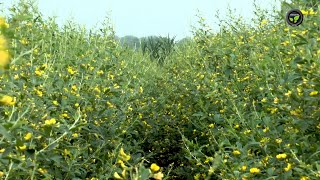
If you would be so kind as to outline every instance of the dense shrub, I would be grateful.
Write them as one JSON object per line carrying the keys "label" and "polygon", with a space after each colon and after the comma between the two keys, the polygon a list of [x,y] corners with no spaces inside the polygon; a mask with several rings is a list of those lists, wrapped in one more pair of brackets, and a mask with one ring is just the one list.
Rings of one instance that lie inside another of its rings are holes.
{"label": "dense shrub", "polygon": [[110,24],[108,18],[98,31],[87,31],[71,21],[62,27],[58,26],[52,18],[44,19],[34,4],[24,1],[11,8],[11,15],[0,21],[1,30],[0,43],[0,123],[0,176],[7,179],[184,179],[318,179],[320,175],[320,118],[320,87],[319,14],[310,9],[305,9],[308,4],[301,1],[287,5],[302,9],[305,16],[303,24],[298,27],[288,27],[283,19],[286,3],[281,12],[269,14],[257,8],[257,16],[253,25],[245,24],[240,18],[222,19],[220,32],[214,33],[206,24],[205,20],[199,16],[199,27],[194,30],[192,39],[175,46],[174,39],[169,37],[150,39],[142,46],[143,51],[133,51],[120,45]]}

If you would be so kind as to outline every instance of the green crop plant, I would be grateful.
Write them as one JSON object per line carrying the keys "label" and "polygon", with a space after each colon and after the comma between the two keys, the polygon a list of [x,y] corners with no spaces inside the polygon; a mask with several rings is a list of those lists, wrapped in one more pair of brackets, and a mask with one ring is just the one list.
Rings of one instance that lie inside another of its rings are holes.
{"label": "green crop plant", "polygon": [[[83,179],[87,180],[108,179],[187,179],[203,180],[216,179],[292,179],[311,180],[320,178],[320,41],[320,14],[301,0],[299,4],[283,4],[281,12],[265,12],[258,9],[251,25],[243,22],[239,16],[232,14],[220,22],[220,31],[216,33],[211,30],[204,19],[200,17],[192,37],[175,44],[174,38],[158,36],[140,39],[142,43],[141,50],[134,50],[120,44],[107,17],[102,27],[88,31],[72,22],[59,27],[54,18],[44,18],[34,5],[28,1],[22,0],[10,9],[11,14],[0,19],[0,179]],[[303,25],[290,28],[283,16],[290,6],[301,10],[304,15]]]}
{"label": "green crop plant", "polygon": [[175,38],[170,38],[169,35],[167,37],[157,36],[159,37],[154,36],[148,37],[141,40],[141,48],[142,52],[144,55],[148,54],[151,60],[155,60],[156,61],[160,64],[163,64],[166,58],[174,51],[175,43]]}

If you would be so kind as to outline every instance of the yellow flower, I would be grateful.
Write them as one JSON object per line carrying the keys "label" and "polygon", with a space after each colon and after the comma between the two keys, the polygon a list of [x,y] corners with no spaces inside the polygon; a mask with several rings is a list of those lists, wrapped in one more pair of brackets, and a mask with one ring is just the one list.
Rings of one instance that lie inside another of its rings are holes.
{"label": "yellow flower", "polygon": [[194,179],[197,180],[201,179],[200,178],[200,175],[202,174],[196,174],[195,176],[194,174]]}
{"label": "yellow flower", "polygon": [[14,76],[14,80],[15,80],[19,79],[19,75],[17,74],[15,75]]}
{"label": "yellow flower", "polygon": [[43,174],[47,173],[47,170],[46,169],[38,168],[38,171]]}
{"label": "yellow flower", "polygon": [[0,153],[2,153],[6,150],[3,148],[1,150],[0,148]]}
{"label": "yellow flower", "polygon": [[209,128],[214,128],[215,125],[212,123],[209,125]]}
{"label": "yellow flower", "polygon": [[150,167],[150,169],[154,172],[156,172],[160,170],[160,168],[157,164],[153,163],[152,163]]}
{"label": "yellow flower", "polygon": [[71,135],[75,138],[77,138],[79,136],[78,133],[74,133]]}
{"label": "yellow flower", "polygon": [[274,99],[274,103],[277,104],[279,102],[279,98],[275,97]]}
{"label": "yellow flower", "polygon": [[118,180],[123,179],[116,171],[113,176],[114,176],[115,179],[120,179]]}
{"label": "yellow flower", "polygon": [[37,48],[33,50],[33,53],[37,55],[39,54],[39,50]]}
{"label": "yellow flower", "polygon": [[131,159],[130,155],[128,155],[124,152],[123,148],[121,148],[119,154],[120,152],[120,156],[123,160],[128,161]]}
{"label": "yellow flower", "polygon": [[292,166],[292,165],[293,164],[289,163],[286,165],[288,166],[283,169],[286,171],[286,172],[290,170],[291,170]]}
{"label": "yellow flower", "polygon": [[99,88],[98,87],[94,87],[96,88],[92,89],[98,93],[100,93],[101,92]]}
{"label": "yellow flower", "polygon": [[70,155],[70,151],[66,149],[64,149],[63,154],[65,156]]}
{"label": "yellow flower", "polygon": [[32,133],[28,132],[30,133],[27,133],[24,137],[25,140],[27,141],[31,139],[32,135]]}
{"label": "yellow flower", "polygon": [[275,157],[278,159],[284,159],[288,156],[284,153],[280,154],[279,154]]}
{"label": "yellow flower", "polygon": [[3,26],[5,23],[6,22],[4,18],[2,17],[0,17],[0,26]]}
{"label": "yellow flower", "polygon": [[114,106],[111,102],[107,101],[106,104],[107,102],[108,107],[113,108],[114,108]]}
{"label": "yellow flower", "polygon": [[65,118],[69,118],[68,114],[64,113],[60,115]]}
{"label": "yellow flower", "polygon": [[260,169],[258,168],[250,168],[250,173],[252,174],[256,174],[260,173]]}
{"label": "yellow flower", "polygon": [[56,100],[52,102],[54,105],[58,105],[59,104],[58,101],[56,101]]}
{"label": "yellow flower", "polygon": [[21,44],[26,45],[28,44],[28,41],[25,39],[21,39],[20,42]]}
{"label": "yellow flower", "polygon": [[7,21],[2,17],[0,17],[0,27],[3,28],[4,27],[5,28],[9,28],[9,24],[5,22]]}
{"label": "yellow flower", "polygon": [[162,180],[163,176],[164,176],[162,172],[159,172],[153,175],[154,180],[155,179],[158,180]]}
{"label": "yellow flower", "polygon": [[77,91],[77,86],[76,85],[72,85],[71,88],[73,91]]}
{"label": "yellow flower", "polygon": [[263,103],[267,102],[267,100],[268,99],[264,98],[260,101]]}
{"label": "yellow flower", "polygon": [[40,76],[45,72],[42,70],[35,70],[35,74],[38,76]]}
{"label": "yellow flower", "polygon": [[263,26],[267,24],[268,22],[269,21],[265,19],[261,21],[260,25]]}
{"label": "yellow flower", "polygon": [[56,124],[56,120],[57,119],[53,118],[49,120],[45,120],[45,125],[49,126],[52,125]]}
{"label": "yellow flower", "polygon": [[21,146],[17,147],[21,150],[25,150],[26,149],[26,145]]}
{"label": "yellow flower", "polygon": [[75,71],[70,67],[68,67],[67,70],[69,74],[73,75],[77,72]]}
{"label": "yellow flower", "polygon": [[0,177],[3,177],[4,176],[4,172],[0,171]]}
{"label": "yellow flower", "polygon": [[302,180],[309,180],[309,177],[305,176],[303,176],[299,179]]}
{"label": "yellow flower", "polygon": [[271,114],[275,114],[278,110],[278,108],[271,108],[269,109],[271,113]]}
{"label": "yellow flower", "polygon": [[99,75],[104,74],[103,70],[100,70],[96,73]]}
{"label": "yellow flower", "polygon": [[13,97],[6,95],[4,95],[0,100],[0,104],[4,105],[8,105],[11,106],[15,104],[15,99]]}
{"label": "yellow flower", "polygon": [[279,44],[282,44],[280,45],[286,46],[290,44],[290,42],[289,41],[285,41]]}
{"label": "yellow flower", "polygon": [[316,96],[318,93],[318,91],[313,91],[308,94],[311,96]]}
{"label": "yellow flower", "polygon": [[291,110],[290,113],[292,115],[300,117],[302,112],[302,110],[298,109],[294,109],[296,110]]}
{"label": "yellow flower", "polygon": [[285,95],[285,96],[290,97],[292,93],[292,91],[288,90],[287,94],[286,92]]}
{"label": "yellow flower", "polygon": [[123,178],[124,177],[126,176],[126,170],[124,168],[121,174]]}
{"label": "yellow flower", "polygon": [[206,164],[207,164],[211,161],[213,161],[213,157],[207,157],[205,161],[203,162]]}
{"label": "yellow flower", "polygon": [[241,168],[242,171],[245,171],[247,168],[247,166],[243,165]]}
{"label": "yellow flower", "polygon": [[39,97],[42,97],[43,96],[43,92],[42,91],[35,88],[34,89],[34,90]]}
{"label": "yellow flower", "polygon": [[318,14],[312,10],[314,9],[310,9],[309,11],[303,10],[301,10],[302,14],[305,15],[313,15]]}
{"label": "yellow flower", "polygon": [[282,141],[282,139],[281,138],[277,138],[276,141],[276,143],[280,144]]}
{"label": "yellow flower", "polygon": [[290,147],[292,145],[290,144],[286,144],[286,147]]}
{"label": "yellow flower", "polygon": [[265,137],[261,137],[263,138],[259,141],[262,143],[264,143],[269,142],[270,138]]}
{"label": "yellow flower", "polygon": [[240,151],[236,150],[234,150],[233,153],[233,155],[240,155],[242,153]]}
{"label": "yellow flower", "polygon": [[0,68],[4,68],[9,62],[10,58],[9,52],[6,50],[0,50]]}
{"label": "yellow flower", "polygon": [[126,169],[128,167],[126,166],[125,166],[124,162],[122,160],[118,160],[118,165],[119,163],[122,169]]}

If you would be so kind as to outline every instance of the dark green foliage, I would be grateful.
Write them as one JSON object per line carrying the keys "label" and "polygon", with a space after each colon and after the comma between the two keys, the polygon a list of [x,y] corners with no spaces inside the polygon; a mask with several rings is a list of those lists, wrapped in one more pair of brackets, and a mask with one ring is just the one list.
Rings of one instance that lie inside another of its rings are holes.
{"label": "dark green foliage", "polygon": [[142,52],[145,56],[147,54],[149,55],[151,60],[157,61],[159,64],[163,64],[166,58],[174,51],[175,43],[175,38],[170,38],[168,34],[168,37],[164,37],[158,36],[160,37],[153,36],[141,39],[141,46]]}

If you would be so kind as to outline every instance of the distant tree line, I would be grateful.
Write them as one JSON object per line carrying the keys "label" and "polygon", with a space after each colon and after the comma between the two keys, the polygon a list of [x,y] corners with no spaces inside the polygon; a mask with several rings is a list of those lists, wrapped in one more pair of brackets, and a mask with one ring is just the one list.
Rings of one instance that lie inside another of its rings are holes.
{"label": "distant tree line", "polygon": [[[121,45],[126,46],[133,49],[140,49],[142,45],[143,44],[150,39],[157,40],[167,38],[171,40],[173,40],[169,37],[154,36],[150,36],[144,37],[139,38],[135,36],[131,35],[126,35],[128,36],[120,37],[116,36],[116,41],[117,39],[119,43],[120,42]],[[185,37],[180,40],[176,41],[174,38],[174,42],[177,46],[178,45],[185,43],[191,39],[190,37]]]}
{"label": "distant tree line", "polygon": [[122,38],[116,37],[116,38],[120,44],[124,47],[129,48],[135,51],[141,51],[144,55],[149,56],[151,60],[156,61],[160,64],[164,64],[163,63],[168,56],[174,51],[176,46],[180,46],[187,43],[192,39],[188,37],[182,39],[178,41],[175,40],[175,37],[170,37],[169,35],[165,37],[161,36],[151,36],[139,38],[131,35],[126,35],[128,36],[120,37]]}

